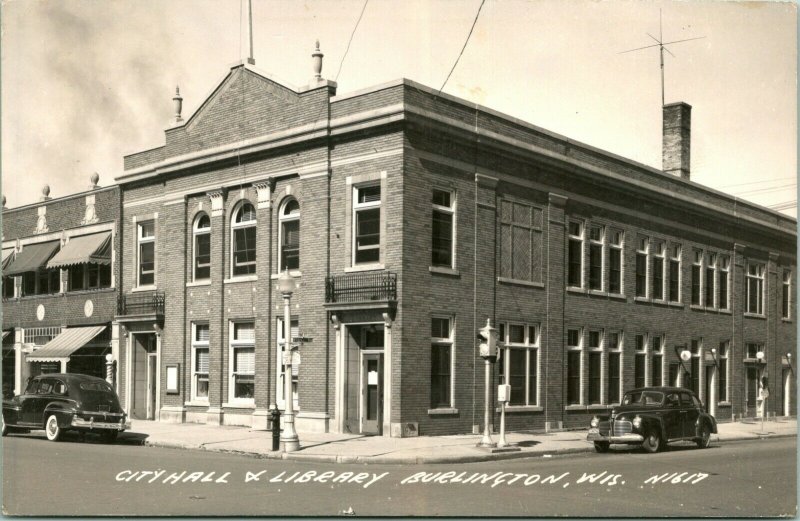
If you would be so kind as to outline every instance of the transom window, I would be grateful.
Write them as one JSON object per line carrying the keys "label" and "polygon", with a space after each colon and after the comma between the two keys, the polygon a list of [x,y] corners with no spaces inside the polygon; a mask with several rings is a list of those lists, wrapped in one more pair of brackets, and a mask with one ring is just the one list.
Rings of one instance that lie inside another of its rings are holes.
{"label": "transom window", "polygon": [[280,236],[279,240],[280,248],[280,253],[279,272],[286,269],[295,270],[299,269],[299,257],[300,243],[299,239],[300,231],[300,206],[297,200],[292,198],[286,201],[283,205],[279,213],[280,229]]}
{"label": "transom window", "polygon": [[380,263],[381,223],[381,185],[371,185],[354,187],[353,208],[354,215],[353,220],[354,225],[353,264],[359,264]]}
{"label": "transom window", "polygon": [[196,281],[210,279],[211,253],[211,245],[210,240],[211,224],[209,216],[205,212],[196,217],[193,228],[193,255],[194,259],[193,266],[193,279]]}
{"label": "transom window", "polygon": [[243,202],[234,212],[231,224],[233,238],[232,243],[232,276],[242,276],[256,274],[256,232],[257,221],[255,208],[248,202]]}

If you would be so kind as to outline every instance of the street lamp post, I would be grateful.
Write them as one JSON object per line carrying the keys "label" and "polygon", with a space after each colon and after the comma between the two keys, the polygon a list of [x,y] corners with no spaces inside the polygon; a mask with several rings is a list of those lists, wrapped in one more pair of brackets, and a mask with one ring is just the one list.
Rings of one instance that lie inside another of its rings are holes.
{"label": "street lamp post", "polygon": [[294,426],[293,394],[292,383],[292,358],[291,329],[291,312],[290,307],[292,295],[296,288],[296,283],[287,268],[280,276],[278,280],[278,285],[284,301],[284,385],[284,399],[285,403],[284,420],[284,428],[281,437],[281,441],[284,447],[284,452],[292,452],[299,449],[299,439]]}

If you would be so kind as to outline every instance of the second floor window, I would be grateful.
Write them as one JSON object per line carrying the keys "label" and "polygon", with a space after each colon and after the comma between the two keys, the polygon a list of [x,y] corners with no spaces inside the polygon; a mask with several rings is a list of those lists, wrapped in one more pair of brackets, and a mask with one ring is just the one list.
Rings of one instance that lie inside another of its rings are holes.
{"label": "second floor window", "polygon": [[146,286],[155,284],[155,222],[140,223],[138,226],[138,286]]}
{"label": "second floor window", "polygon": [[193,277],[194,281],[210,279],[211,253],[211,225],[209,216],[203,213],[196,218],[193,228],[193,254],[194,258],[193,265]]}
{"label": "second floor window", "polygon": [[647,297],[647,260],[648,256],[649,242],[647,238],[641,237],[638,240],[636,255],[636,274],[635,297]]}
{"label": "second floor window", "polygon": [[569,237],[568,241],[568,286],[577,287],[583,287],[583,223],[576,221],[570,221],[568,225],[568,233]]}
{"label": "second floor window", "polygon": [[791,296],[791,271],[784,271],[783,277],[782,296],[782,318],[789,319],[791,318],[790,308]]}
{"label": "second floor window", "polygon": [[664,300],[665,249],[665,245],[663,241],[653,241],[652,270],[652,293],[651,298],[658,300]]}
{"label": "second floor window", "polygon": [[354,187],[353,208],[353,225],[354,231],[353,264],[367,264],[380,262],[381,224],[381,185],[376,185]]}
{"label": "second floor window", "polygon": [[719,273],[718,286],[718,300],[717,304],[718,308],[727,310],[729,306],[728,287],[729,285],[730,257],[723,255],[718,258]]}
{"label": "second floor window", "polygon": [[434,189],[432,193],[432,237],[431,266],[454,268],[455,220],[455,204],[453,191]]}
{"label": "second floor window", "polygon": [[695,305],[697,306],[701,305],[701,281],[703,257],[702,251],[695,250],[693,253],[692,273],[691,282],[691,305]]}
{"label": "second floor window", "polygon": [[530,205],[510,200],[501,200],[500,205],[500,276],[507,279],[537,282],[542,282],[542,209]]}
{"label": "second floor window", "polygon": [[672,245],[670,249],[669,270],[669,293],[668,298],[670,302],[680,302],[681,269],[681,245]]}
{"label": "second floor window", "polygon": [[603,290],[603,256],[605,244],[605,227],[598,225],[592,225],[589,229],[589,289],[596,290]]}
{"label": "second floor window", "polygon": [[24,272],[22,278],[22,296],[43,295],[58,293],[60,292],[60,270],[56,269],[40,269],[36,271]]}
{"label": "second floor window", "polygon": [[717,258],[716,254],[712,253],[708,253],[706,256],[705,279],[705,307],[714,307],[716,272],[717,272],[716,268]]}
{"label": "second floor window", "polygon": [[608,257],[609,261],[608,272],[608,293],[622,294],[622,265],[621,261],[622,255],[622,250],[623,232],[616,230],[611,230],[609,234],[609,248]]}
{"label": "second floor window", "polygon": [[755,314],[763,314],[763,301],[764,279],[764,264],[748,263],[747,267],[746,284],[746,296],[745,303],[746,307],[745,312]]}
{"label": "second floor window", "polygon": [[279,271],[287,270],[299,270],[299,257],[300,243],[299,239],[300,231],[300,206],[296,199],[290,199],[284,203],[279,213],[280,229],[280,256]]}
{"label": "second floor window", "polygon": [[68,272],[68,287],[69,291],[78,291],[105,288],[111,287],[111,266],[107,264],[86,263],[70,266]]}
{"label": "second floor window", "polygon": [[244,202],[234,212],[231,224],[232,232],[232,276],[241,276],[256,274],[256,226],[257,224],[255,208],[248,202]]}

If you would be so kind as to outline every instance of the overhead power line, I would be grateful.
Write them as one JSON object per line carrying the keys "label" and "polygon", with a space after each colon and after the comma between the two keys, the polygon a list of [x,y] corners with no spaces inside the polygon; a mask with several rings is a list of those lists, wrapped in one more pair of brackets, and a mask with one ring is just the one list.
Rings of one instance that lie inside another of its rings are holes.
{"label": "overhead power line", "polygon": [[366,8],[369,0],[365,0],[364,4],[354,27],[352,31],[344,53],[340,62],[340,64],[334,81],[338,81],[338,78],[341,71],[345,59],[347,55],[355,34],[358,27],[362,18]]}
{"label": "overhead power line", "polygon": [[773,178],[775,179],[754,181],[749,182],[725,185],[718,186],[719,189],[736,187],[741,186],[745,186],[757,184],[767,184],[787,180],[793,180],[797,178],[794,176],[785,176],[787,177]]}
{"label": "overhead power line", "polygon": [[733,192],[733,195],[741,196],[744,195],[750,195],[761,194],[779,191],[785,191],[788,189],[796,187],[796,183],[787,184],[773,187],[767,187],[748,190],[743,191],[739,192]]}
{"label": "overhead power line", "polygon": [[467,45],[472,34],[480,14],[482,8],[486,0],[482,0],[474,19],[472,25],[465,41],[460,52],[447,76],[439,90],[438,94],[441,94],[442,91],[456,67]]}
{"label": "overhead power line", "polygon": [[768,206],[768,208],[779,211],[789,209],[797,206],[797,199],[792,201],[788,201],[774,204]]}

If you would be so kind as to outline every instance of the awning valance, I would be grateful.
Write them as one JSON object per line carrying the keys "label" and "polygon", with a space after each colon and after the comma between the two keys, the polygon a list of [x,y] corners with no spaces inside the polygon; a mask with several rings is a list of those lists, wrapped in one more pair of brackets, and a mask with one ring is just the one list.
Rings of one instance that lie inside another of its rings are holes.
{"label": "awning valance", "polygon": [[13,258],[14,248],[3,248],[2,251],[2,268],[4,272],[7,266]]}
{"label": "awning valance", "polygon": [[50,241],[50,242],[31,244],[24,246],[7,268],[3,274],[7,276],[16,275],[26,272],[35,271],[44,266],[56,252],[60,245],[60,241]]}
{"label": "awning valance", "polygon": [[26,359],[30,362],[45,362],[66,360],[77,350],[82,347],[105,329],[107,326],[92,326],[88,327],[79,327],[67,328],[49,342],[39,349],[28,355]]}
{"label": "awning valance", "polygon": [[86,263],[111,264],[111,259],[110,252],[111,236],[110,232],[101,233],[88,235],[71,238],[65,245],[47,264],[47,268],[57,268]]}

